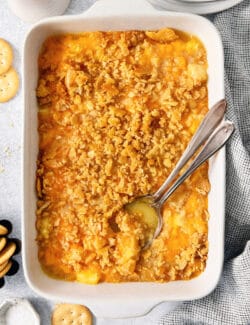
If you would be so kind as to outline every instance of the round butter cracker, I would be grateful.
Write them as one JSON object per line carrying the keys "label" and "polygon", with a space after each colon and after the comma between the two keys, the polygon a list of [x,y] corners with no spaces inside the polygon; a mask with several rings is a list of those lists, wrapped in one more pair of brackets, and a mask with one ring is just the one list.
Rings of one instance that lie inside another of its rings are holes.
{"label": "round butter cracker", "polygon": [[5,268],[9,262],[9,260],[7,260],[7,261],[0,265],[0,272],[2,272]]}
{"label": "round butter cracker", "polygon": [[1,237],[3,238],[0,238],[0,253],[2,251],[5,246],[7,242],[7,239],[5,237]]}
{"label": "round butter cracker", "polygon": [[1,278],[6,275],[6,274],[10,269],[12,265],[12,261],[8,261],[7,266],[6,264],[5,268],[3,268],[0,272],[0,278]]}
{"label": "round butter cracker", "polygon": [[0,224],[0,236],[8,234],[8,229],[4,226]]}
{"label": "round butter cracker", "polygon": [[82,305],[66,304],[60,304],[55,307],[55,308],[52,315],[52,320],[51,324],[54,325],[62,325],[60,324],[67,325],[73,324],[76,325],[92,325],[92,316],[88,308]]}
{"label": "round butter cracker", "polygon": [[2,264],[12,257],[12,256],[15,252],[16,248],[16,244],[13,242],[8,243],[5,247],[0,253],[0,264]]}
{"label": "round butter cracker", "polygon": [[8,42],[7,42],[3,39],[0,38],[0,75],[8,71],[12,64],[13,58],[13,52],[11,47]]}
{"label": "round butter cracker", "polygon": [[14,68],[10,68],[7,72],[1,75],[0,76],[0,103],[2,103],[6,102],[15,96],[18,90],[19,86],[19,80],[18,75],[15,69]]}

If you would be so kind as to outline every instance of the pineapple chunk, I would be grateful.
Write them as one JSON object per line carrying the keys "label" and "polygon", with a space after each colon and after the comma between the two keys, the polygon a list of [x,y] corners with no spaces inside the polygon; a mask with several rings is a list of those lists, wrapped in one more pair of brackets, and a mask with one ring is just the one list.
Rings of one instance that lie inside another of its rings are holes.
{"label": "pineapple chunk", "polygon": [[121,259],[122,263],[125,263],[136,256],[138,253],[138,242],[135,237],[132,236],[126,237],[126,234],[122,239],[122,246],[120,246],[120,251]]}
{"label": "pineapple chunk", "polygon": [[100,274],[98,270],[92,269],[87,269],[85,270],[80,272],[76,274],[76,280],[81,283],[90,284],[97,284],[100,280]]}
{"label": "pineapple chunk", "polygon": [[188,73],[189,75],[192,79],[194,83],[194,86],[198,85],[203,82],[207,81],[207,70],[206,65],[202,64],[188,64]]}

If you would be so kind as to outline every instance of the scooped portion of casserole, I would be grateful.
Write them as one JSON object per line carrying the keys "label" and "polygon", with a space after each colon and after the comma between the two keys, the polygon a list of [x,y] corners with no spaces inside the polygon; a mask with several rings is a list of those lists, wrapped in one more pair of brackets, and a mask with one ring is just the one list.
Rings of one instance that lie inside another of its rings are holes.
{"label": "scooped portion of casserole", "polygon": [[153,192],[161,185],[175,165],[208,109],[207,88],[207,67],[206,50],[198,38],[179,31],[166,28],[156,31],[87,32],[79,34],[68,34],[49,37],[44,43],[39,56],[39,78],[37,87],[39,131],[39,154],[37,164],[37,238],[39,259],[43,269],[50,276],[67,280],[93,284],[101,282],[154,281],[163,282],[183,279],[187,280],[200,274],[205,268],[208,250],[208,194],[210,186],[208,179],[208,165],[204,164],[169,198],[164,207],[164,227],[160,235],[147,250],[143,250],[146,227],[138,216],[125,210],[123,206],[137,197]]}

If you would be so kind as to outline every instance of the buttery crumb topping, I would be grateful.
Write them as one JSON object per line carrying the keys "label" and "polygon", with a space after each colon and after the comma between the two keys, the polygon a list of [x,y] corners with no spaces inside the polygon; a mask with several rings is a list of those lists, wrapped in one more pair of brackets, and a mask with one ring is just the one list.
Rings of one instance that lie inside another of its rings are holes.
{"label": "buttery crumb topping", "polygon": [[142,250],[145,240],[145,226],[139,217],[123,209],[124,205],[140,196],[154,192],[164,181],[175,165],[207,111],[207,62],[205,47],[196,37],[166,28],[156,31],[90,32],[52,36],[44,42],[39,58],[39,78],[37,87],[39,131],[39,153],[37,165],[37,239],[39,251],[39,259],[44,270],[53,277],[86,283],[134,281],[169,281],[192,278],[204,270],[208,251],[207,235],[208,229],[207,195],[210,187],[208,180],[208,165],[204,163],[169,199],[163,208],[164,226],[162,232],[149,249]]}

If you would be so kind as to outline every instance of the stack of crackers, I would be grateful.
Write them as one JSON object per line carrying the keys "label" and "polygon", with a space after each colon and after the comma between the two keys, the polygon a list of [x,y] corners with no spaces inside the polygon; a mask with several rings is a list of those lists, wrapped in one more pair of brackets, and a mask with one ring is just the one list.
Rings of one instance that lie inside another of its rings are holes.
{"label": "stack of crackers", "polygon": [[16,251],[16,244],[14,241],[8,240],[6,236],[7,236],[9,232],[8,228],[1,224],[0,225],[0,279],[1,279],[9,272],[11,268],[13,263],[11,259],[14,254]]}
{"label": "stack of crackers", "polygon": [[18,75],[16,71],[12,66],[13,58],[13,52],[12,48],[8,42],[3,39],[0,38],[0,103],[3,103],[8,101],[13,98],[16,94],[18,90],[19,86],[19,80]]}

